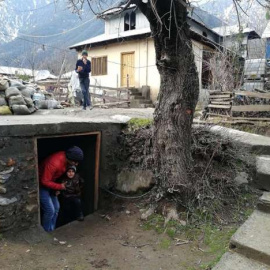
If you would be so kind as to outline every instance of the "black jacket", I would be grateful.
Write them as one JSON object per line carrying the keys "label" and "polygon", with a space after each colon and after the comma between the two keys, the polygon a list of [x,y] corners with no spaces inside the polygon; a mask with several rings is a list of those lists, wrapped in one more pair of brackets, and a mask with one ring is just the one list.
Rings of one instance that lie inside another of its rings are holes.
{"label": "black jacket", "polygon": [[[81,78],[88,78],[89,76],[90,71],[91,73],[91,63],[88,59],[86,64],[85,65],[82,59],[78,59],[80,60],[77,60],[76,67],[75,71],[78,73],[80,79]],[[80,66],[83,68],[82,71],[78,72],[77,70],[79,65]]]}
{"label": "black jacket", "polygon": [[66,177],[61,178],[61,183],[66,183],[66,189],[61,192],[64,198],[65,197],[67,198],[72,197],[78,197],[81,195],[81,191],[84,183],[84,180],[78,175],[80,174],[75,174],[74,178],[71,179],[65,176]]}

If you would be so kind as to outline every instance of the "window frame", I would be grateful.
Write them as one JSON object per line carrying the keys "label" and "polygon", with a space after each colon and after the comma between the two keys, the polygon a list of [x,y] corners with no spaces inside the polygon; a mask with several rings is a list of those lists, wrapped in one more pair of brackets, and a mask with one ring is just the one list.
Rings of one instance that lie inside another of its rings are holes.
{"label": "window frame", "polygon": [[[108,56],[106,55],[104,56],[99,56],[91,57],[91,75],[94,76],[104,76],[108,75]],[[105,64],[105,67],[102,66]],[[103,59],[105,59],[105,63],[104,61]]]}

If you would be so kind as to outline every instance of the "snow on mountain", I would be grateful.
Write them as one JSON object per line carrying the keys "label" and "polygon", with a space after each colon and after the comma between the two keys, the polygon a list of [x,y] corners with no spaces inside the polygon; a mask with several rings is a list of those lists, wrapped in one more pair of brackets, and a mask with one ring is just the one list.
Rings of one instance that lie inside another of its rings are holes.
{"label": "snow on mountain", "polygon": [[[51,47],[56,47],[65,50],[68,46],[83,40],[102,33],[103,29],[103,22],[99,20],[94,20],[87,22],[94,17],[93,13],[89,11],[84,12],[81,17],[71,12],[68,8],[65,0],[53,1],[55,0],[5,0],[0,7],[0,65],[16,65],[25,66],[29,65],[27,58],[34,53],[38,62],[40,62],[58,51]],[[67,33],[59,35],[54,35],[66,31]],[[31,36],[48,36],[38,38]],[[68,30],[79,27],[72,31]],[[42,44],[46,44],[44,47]]]}

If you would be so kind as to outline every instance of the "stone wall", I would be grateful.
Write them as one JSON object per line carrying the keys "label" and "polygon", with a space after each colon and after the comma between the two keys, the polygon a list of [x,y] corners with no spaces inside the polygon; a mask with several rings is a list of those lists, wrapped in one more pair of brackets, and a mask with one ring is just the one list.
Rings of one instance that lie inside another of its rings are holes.
{"label": "stone wall", "polygon": [[35,156],[34,149],[34,138],[24,137],[0,137],[0,232],[15,228],[21,229],[29,227],[38,223],[38,191]]}

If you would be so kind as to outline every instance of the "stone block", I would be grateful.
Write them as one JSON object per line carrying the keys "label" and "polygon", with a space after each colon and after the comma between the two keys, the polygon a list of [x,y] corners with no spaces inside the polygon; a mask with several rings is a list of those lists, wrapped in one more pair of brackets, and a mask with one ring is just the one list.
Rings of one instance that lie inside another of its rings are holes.
{"label": "stone block", "polygon": [[238,186],[239,185],[248,184],[248,177],[249,177],[247,173],[245,172],[239,172],[235,178],[234,180]]}
{"label": "stone block", "polygon": [[232,236],[230,245],[233,250],[251,259],[270,265],[270,247],[269,243],[270,235],[270,214],[257,210],[255,210],[245,223],[238,229],[236,233]]}
{"label": "stone block", "polygon": [[140,190],[146,190],[151,188],[151,187],[155,182],[154,183],[153,173],[149,170],[143,171],[145,170],[124,170],[119,173],[117,177],[116,188],[117,190],[124,193],[135,193],[139,191]]}
{"label": "stone block", "polygon": [[12,199],[2,197],[1,195],[0,198],[0,206],[6,206],[10,204],[12,204],[16,202],[17,202],[17,198],[15,197],[10,198]]}
{"label": "stone block", "polygon": [[269,270],[270,268],[270,267],[258,262],[257,262],[233,252],[226,252],[222,257],[218,264],[212,269],[215,270]]}
{"label": "stone block", "polygon": [[270,191],[270,156],[257,156],[256,159],[256,172],[257,170],[256,178],[254,181],[257,187],[265,190]]}
{"label": "stone block", "polygon": [[262,196],[261,196],[257,205],[257,208],[262,211],[265,212],[270,213],[270,192],[264,192]]}
{"label": "stone block", "polygon": [[30,204],[32,205],[28,205],[27,204],[26,209],[29,213],[33,213],[38,212],[38,205],[34,204]]}
{"label": "stone block", "polygon": [[6,188],[0,185],[0,194],[6,194],[7,190]]}

